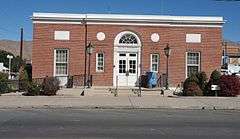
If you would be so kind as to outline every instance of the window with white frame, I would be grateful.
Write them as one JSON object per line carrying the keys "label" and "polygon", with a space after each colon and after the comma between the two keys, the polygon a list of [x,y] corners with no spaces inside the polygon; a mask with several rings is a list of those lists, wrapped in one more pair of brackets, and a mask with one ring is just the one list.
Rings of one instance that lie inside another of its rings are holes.
{"label": "window with white frame", "polygon": [[103,72],[104,70],[104,54],[102,53],[97,53],[96,56],[96,71],[99,72]]}
{"label": "window with white frame", "polygon": [[55,55],[54,53],[55,57],[55,76],[64,76],[68,75],[68,50],[66,49],[55,49]]}
{"label": "window with white frame", "polygon": [[198,52],[187,52],[187,68],[186,66],[187,70],[186,68],[187,72],[187,77],[188,77],[192,74],[194,74],[200,71],[200,53]]}
{"label": "window with white frame", "polygon": [[159,54],[151,54],[151,62],[150,60],[151,64],[151,71],[154,72],[158,72],[159,62]]}

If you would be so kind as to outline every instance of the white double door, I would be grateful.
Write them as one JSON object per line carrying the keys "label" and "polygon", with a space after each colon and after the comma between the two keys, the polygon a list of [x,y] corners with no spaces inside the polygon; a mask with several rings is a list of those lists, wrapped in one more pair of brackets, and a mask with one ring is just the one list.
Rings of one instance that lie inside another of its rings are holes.
{"label": "white double door", "polygon": [[118,86],[136,86],[138,78],[138,54],[136,53],[129,53],[119,52],[117,58],[117,78]]}

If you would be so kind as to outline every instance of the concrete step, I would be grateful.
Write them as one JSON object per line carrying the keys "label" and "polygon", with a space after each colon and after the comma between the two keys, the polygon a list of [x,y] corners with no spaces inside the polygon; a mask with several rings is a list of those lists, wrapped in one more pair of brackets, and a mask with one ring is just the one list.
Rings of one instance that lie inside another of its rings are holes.
{"label": "concrete step", "polygon": [[[85,95],[89,95],[91,96],[98,95],[113,95],[115,94],[111,93],[110,88],[102,88],[104,87],[99,88],[93,87],[94,88],[89,88],[85,89]],[[84,88],[64,88],[60,90],[59,89],[58,94],[61,95],[74,96],[78,96],[82,93],[83,89]],[[118,95],[137,95],[138,88],[134,87],[136,88],[119,88],[118,91]],[[159,95],[163,96],[162,92],[160,88],[150,89],[143,88],[141,93],[143,94],[141,95]],[[172,96],[173,94],[171,90],[168,90],[164,91],[164,96]],[[112,87],[111,89],[112,89],[116,89]],[[114,90],[112,90],[113,93]],[[135,90],[135,94],[134,92]]]}

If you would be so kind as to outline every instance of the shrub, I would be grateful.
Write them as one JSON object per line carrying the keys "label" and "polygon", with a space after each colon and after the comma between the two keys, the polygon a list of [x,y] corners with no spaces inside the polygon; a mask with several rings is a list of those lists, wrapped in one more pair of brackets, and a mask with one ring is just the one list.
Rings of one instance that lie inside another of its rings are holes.
{"label": "shrub", "polygon": [[240,78],[238,76],[234,75],[222,75],[220,78],[219,84],[221,89],[219,93],[219,96],[235,96],[240,95]]}
{"label": "shrub", "polygon": [[0,81],[7,81],[8,79],[8,74],[0,72]]}
{"label": "shrub", "polygon": [[194,82],[198,84],[199,83],[199,79],[197,78],[196,74],[192,74],[187,78],[188,82]]}
{"label": "shrub", "polygon": [[189,82],[184,85],[184,90],[183,95],[188,96],[202,96],[203,95],[202,91],[199,86],[196,82]]}
{"label": "shrub", "polygon": [[60,81],[55,77],[45,77],[42,85],[43,89],[42,87],[43,90],[42,95],[48,95],[46,96],[56,95],[56,92],[61,88],[59,87]]}
{"label": "shrub", "polygon": [[27,91],[29,82],[29,80],[27,72],[24,68],[24,66],[21,66],[20,68],[19,79],[20,81],[19,86],[19,90],[22,91]]}
{"label": "shrub", "polygon": [[196,74],[192,74],[184,81],[183,88],[183,95],[188,96],[201,96],[203,95],[203,91],[206,85],[207,76],[205,72],[200,72]]}
{"label": "shrub", "polygon": [[29,81],[32,81],[32,65],[30,64],[26,64],[24,70],[25,70]]}
{"label": "shrub", "polygon": [[207,96],[214,96],[215,94],[215,92],[211,90],[211,85],[219,85],[219,81],[221,76],[221,73],[219,71],[215,70],[211,73],[211,74],[210,78],[205,88],[204,95]]}
{"label": "shrub", "polygon": [[34,82],[30,82],[32,83],[29,83],[27,90],[27,93],[26,93],[22,95],[31,96],[35,96],[40,95],[40,93],[42,89],[41,85],[38,84]]}
{"label": "shrub", "polygon": [[210,79],[211,79],[213,84],[218,85],[219,84],[220,76],[221,78],[221,73],[219,71],[215,70],[211,73]]}
{"label": "shrub", "polygon": [[9,88],[7,83],[8,79],[8,74],[7,74],[0,72],[0,95],[1,93],[5,93],[9,92]]}
{"label": "shrub", "polygon": [[207,84],[207,76],[205,72],[200,72],[196,74],[196,76],[198,80],[198,82],[197,83],[202,91],[205,91],[205,88]]}

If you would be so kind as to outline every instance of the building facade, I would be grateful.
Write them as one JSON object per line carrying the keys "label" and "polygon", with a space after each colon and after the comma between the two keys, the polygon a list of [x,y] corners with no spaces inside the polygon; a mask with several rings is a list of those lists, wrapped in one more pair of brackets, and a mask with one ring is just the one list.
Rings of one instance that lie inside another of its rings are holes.
{"label": "building facade", "polygon": [[222,62],[222,72],[226,74],[235,74],[240,75],[240,47],[239,43],[227,42],[228,41],[224,42],[223,41],[222,52],[223,57]]}
{"label": "building facade", "polygon": [[[32,61],[32,66],[33,78],[41,78],[47,76],[58,76],[62,83],[65,84],[68,76],[83,75],[87,70],[92,76],[92,84],[96,86],[134,86],[138,84],[139,76],[149,71],[156,72],[159,77],[166,73],[166,57],[164,53],[164,49],[168,44],[171,49],[171,54],[169,58],[169,82],[171,87],[175,87],[184,80],[189,74],[199,71],[204,71],[209,75],[213,70],[221,68],[222,47],[222,28],[224,21],[222,17],[203,17],[181,16],[134,15],[100,14],[74,14],[40,13],[34,13],[32,18],[33,22],[33,38]],[[85,52],[85,46],[90,43],[94,46],[90,58]],[[85,62],[85,55],[87,57]]]}
{"label": "building facade", "polygon": [[237,66],[240,66],[240,45],[236,43],[235,44],[230,42],[224,42],[222,48],[223,57],[225,58],[223,62],[223,64],[229,64]]}

